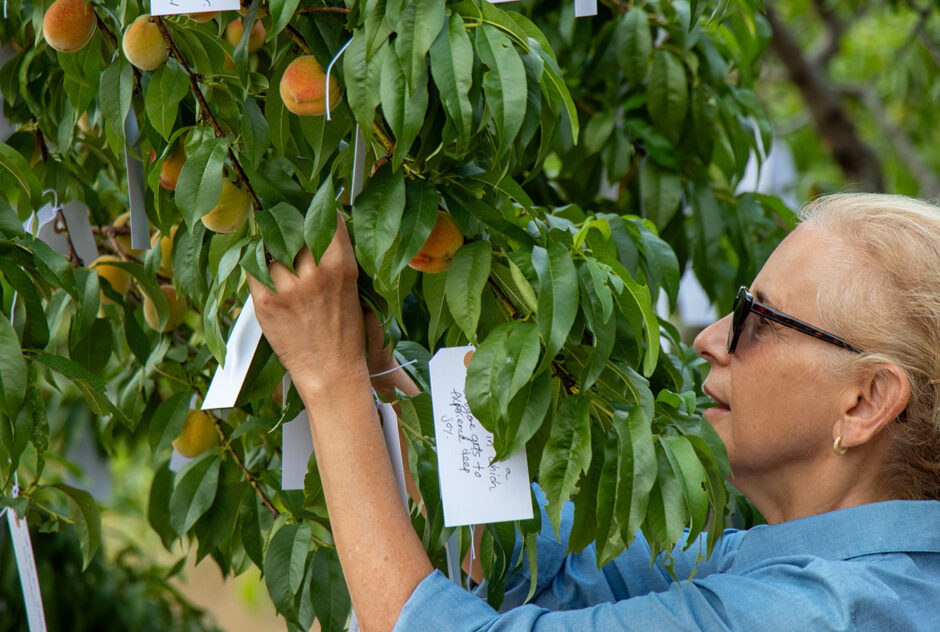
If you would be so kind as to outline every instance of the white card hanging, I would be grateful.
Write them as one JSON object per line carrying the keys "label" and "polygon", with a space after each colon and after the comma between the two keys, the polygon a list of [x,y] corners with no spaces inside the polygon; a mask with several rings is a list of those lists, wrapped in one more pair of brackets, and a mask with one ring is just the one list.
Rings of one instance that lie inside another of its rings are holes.
{"label": "white card hanging", "polygon": [[[461,586],[461,567],[459,539],[459,531],[455,530],[445,544],[445,553],[448,575],[449,579],[459,586]],[[471,537],[473,535],[471,530]]]}
{"label": "white card hanging", "polygon": [[597,0],[574,0],[575,5],[574,14],[576,18],[583,17],[593,16],[597,15]]}
{"label": "white card hanging", "polygon": [[13,508],[9,507],[6,511],[9,526],[25,604],[28,624],[30,632],[43,632],[47,630],[44,614],[43,606],[38,577],[27,521],[16,516]]}
{"label": "white card hanging", "polygon": [[354,204],[356,199],[363,189],[364,177],[366,149],[364,136],[359,126],[357,124],[355,134],[353,160],[353,167],[351,179],[350,200],[350,205]]}
{"label": "white card hanging", "polygon": [[230,408],[234,406],[263,332],[256,318],[252,298],[249,296],[233,326],[226,348],[225,363],[217,368],[201,408],[204,410]]}
{"label": "white card hanging", "polygon": [[216,11],[226,11],[237,10],[241,7],[239,0],[151,0],[150,5],[150,11],[152,15],[167,15],[196,13]]}
{"label": "white card hanging", "polygon": [[89,265],[97,258],[99,254],[90,223],[88,207],[82,202],[78,200],[73,200],[64,205],[61,210],[64,218],[67,230],[75,251],[85,266]]}
{"label": "white card hanging", "polygon": [[282,431],[282,490],[304,490],[304,482],[310,457],[313,451],[313,444],[308,415],[305,409],[291,421],[283,424]]}
{"label": "white card hanging", "polygon": [[378,410],[381,420],[384,438],[401,499],[407,510],[408,507],[408,494],[405,480],[399,433],[398,418],[392,405],[388,403],[382,403],[378,405]]}
{"label": "white card hanging", "polygon": [[125,119],[124,127],[125,135],[125,144],[124,151],[127,176],[128,200],[129,202],[131,249],[146,250],[150,248],[150,230],[149,219],[146,213],[144,194],[144,182],[142,165],[131,150],[133,148],[138,149],[139,133],[134,108],[131,107]]}
{"label": "white card hanging", "polygon": [[174,472],[178,471],[186,464],[193,459],[184,456],[177,452],[174,447],[169,464],[169,469]]}
{"label": "white card hanging", "polygon": [[446,348],[439,350],[429,362],[431,391],[437,448],[439,476],[445,524],[448,527],[532,518],[527,460],[525,450],[521,449],[506,460],[490,463],[495,455],[492,434],[483,427],[470,411],[465,395],[466,357],[473,346]]}

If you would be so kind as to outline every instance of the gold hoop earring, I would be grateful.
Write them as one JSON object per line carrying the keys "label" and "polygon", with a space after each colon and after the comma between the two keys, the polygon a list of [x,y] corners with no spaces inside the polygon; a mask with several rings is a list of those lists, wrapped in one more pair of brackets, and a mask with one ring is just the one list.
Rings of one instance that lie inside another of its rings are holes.
{"label": "gold hoop earring", "polygon": [[843,447],[841,444],[843,438],[840,434],[840,436],[836,438],[833,444],[832,448],[834,455],[841,456],[847,453],[847,448]]}

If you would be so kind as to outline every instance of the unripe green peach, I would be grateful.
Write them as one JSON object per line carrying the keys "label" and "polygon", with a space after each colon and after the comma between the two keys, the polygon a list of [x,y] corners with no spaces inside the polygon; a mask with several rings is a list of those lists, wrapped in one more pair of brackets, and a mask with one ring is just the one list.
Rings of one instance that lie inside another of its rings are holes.
{"label": "unripe green peach", "polygon": [[148,294],[145,296],[143,304],[144,321],[153,329],[158,332],[165,333],[174,330],[181,325],[185,316],[187,307],[185,299],[178,295],[175,288],[169,284],[164,284],[160,286],[169,304],[170,312],[166,322],[161,328],[155,304]]}
{"label": "unripe green peach", "polygon": [[57,50],[66,53],[76,52],[82,48],[90,41],[96,29],[97,17],[91,6],[83,0],[56,0],[47,10],[43,16],[42,30],[48,44]]}
{"label": "unripe green peach", "polygon": [[[253,25],[248,37],[247,49],[249,53],[257,52],[264,43],[266,32],[264,25],[260,20],[256,20]],[[236,18],[226,26],[224,36],[227,42],[233,47],[237,46],[243,35],[243,24],[240,18]]]}
{"label": "unripe green peach", "polygon": [[[107,280],[115,291],[122,295],[126,295],[130,288],[131,282],[131,278],[129,273],[123,269],[113,265],[110,263],[122,261],[118,257],[110,255],[102,255],[95,260],[89,267],[97,272],[99,278]],[[114,302],[105,296],[104,291],[101,294],[101,304],[107,304]]]}
{"label": "unripe green peach", "polygon": [[213,209],[202,217],[202,221],[207,228],[218,233],[232,233],[242,227],[246,222],[251,209],[251,201],[248,193],[227,179],[222,182],[222,190],[219,200]]}
{"label": "unripe green peach", "polygon": [[168,48],[153,17],[148,14],[144,14],[137,18],[125,31],[122,41],[122,47],[127,60],[140,70],[149,71],[155,70],[168,59]]}
{"label": "unripe green peach", "polygon": [[[324,71],[314,56],[306,55],[294,59],[288,66],[282,76],[279,87],[280,94],[285,107],[293,113],[304,116],[323,116],[326,111],[326,77]],[[330,109],[336,108],[342,97],[342,91],[334,76],[330,76]]]}

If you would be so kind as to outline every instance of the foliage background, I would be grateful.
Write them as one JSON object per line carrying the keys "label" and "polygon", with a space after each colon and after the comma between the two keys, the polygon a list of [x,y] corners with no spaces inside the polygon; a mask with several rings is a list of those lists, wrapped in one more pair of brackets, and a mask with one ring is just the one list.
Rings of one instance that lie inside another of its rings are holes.
{"label": "foliage background", "polygon": [[[164,20],[177,54],[154,73],[134,70],[118,50],[121,30],[146,8],[133,1],[95,4],[100,26],[90,45],[76,54],[55,53],[40,36],[42,3],[9,4],[0,39],[17,50],[0,71],[4,111],[15,132],[0,146],[0,383],[0,477],[3,499],[49,537],[78,564],[112,579],[85,583],[100,597],[114,584],[153,592],[156,609],[204,627],[163,583],[173,572],[100,549],[99,507],[88,493],[67,483],[69,447],[89,433],[104,454],[143,449],[153,479],[145,513],[169,551],[180,541],[230,575],[261,567],[273,602],[292,628],[309,626],[315,616],[327,630],[345,628],[349,607],[314,466],[302,491],[280,490],[280,424],[298,412],[295,392],[282,404],[270,397],[284,371],[263,345],[235,410],[217,424],[223,443],[173,475],[165,466],[192,396],[204,394],[246,290],[243,272],[264,276],[263,248],[287,263],[304,243],[320,253],[332,233],[336,193],[349,188],[355,124],[366,132],[370,178],[350,217],[363,277],[362,291],[382,316],[402,359],[419,359],[414,378],[426,387],[425,361],[439,346],[478,343],[468,380],[470,403],[505,455],[525,444],[531,472],[549,496],[551,516],[568,497],[576,502],[574,551],[594,543],[599,564],[618,554],[641,525],[657,551],[668,549],[685,527],[719,529],[738,502],[726,492],[724,451],[700,418],[702,365],[655,306],[661,295],[675,310],[680,275],[688,266],[721,312],[793,222],[792,210],[780,201],[848,187],[936,196],[935,114],[938,28],[932,7],[911,2],[717,2],[601,2],[596,18],[574,19],[572,2],[530,1],[495,6],[477,1],[257,2],[246,6],[246,20],[262,19],[269,35],[258,54],[223,43],[219,33],[230,15],[200,26],[183,16]],[[48,191],[87,203],[101,248],[124,257],[136,284],[125,298],[103,288],[116,304],[100,304],[98,275],[23,233],[21,225]],[[176,225],[171,278],[158,276],[159,250],[134,255],[122,247],[113,221],[128,208],[122,121],[132,106],[141,131],[149,219],[162,235]],[[434,562],[442,567],[444,541],[427,395],[400,402],[413,472],[426,501],[411,514]],[[346,95],[330,121],[287,114],[275,88],[288,60],[308,50],[325,66],[352,36],[352,42],[335,68]],[[429,233],[439,205],[452,214],[468,240],[447,274],[419,274],[404,266]],[[248,228],[231,236],[213,235],[197,219],[214,204],[224,176],[250,188],[256,209]],[[768,194],[742,190],[749,166],[767,154],[773,135],[793,153],[797,176],[789,188]],[[481,559],[492,587],[518,563],[510,555],[516,531],[530,551],[539,525],[534,521],[488,528]],[[142,323],[141,302],[149,294],[165,314],[157,284],[169,280],[189,299],[190,310],[181,329],[160,335]],[[158,167],[176,142],[185,142],[188,159],[175,194],[157,186]],[[8,496],[15,470],[24,484],[20,499]],[[4,576],[4,595],[17,594],[13,578]]]}

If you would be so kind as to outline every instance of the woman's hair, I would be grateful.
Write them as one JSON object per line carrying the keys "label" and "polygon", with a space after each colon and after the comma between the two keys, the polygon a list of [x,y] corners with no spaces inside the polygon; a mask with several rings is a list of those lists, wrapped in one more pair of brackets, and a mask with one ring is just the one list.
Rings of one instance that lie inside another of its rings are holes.
{"label": "woman's hair", "polygon": [[813,200],[800,214],[803,223],[832,231],[839,239],[833,245],[845,267],[821,284],[817,301],[823,327],[840,333],[854,345],[866,352],[860,356],[841,356],[841,370],[853,374],[890,362],[905,370],[910,386],[910,399],[904,412],[886,428],[893,443],[883,489],[889,497],[907,499],[940,499],[940,207],[902,196],[874,194],[837,194]]}

